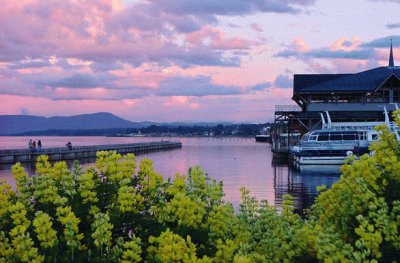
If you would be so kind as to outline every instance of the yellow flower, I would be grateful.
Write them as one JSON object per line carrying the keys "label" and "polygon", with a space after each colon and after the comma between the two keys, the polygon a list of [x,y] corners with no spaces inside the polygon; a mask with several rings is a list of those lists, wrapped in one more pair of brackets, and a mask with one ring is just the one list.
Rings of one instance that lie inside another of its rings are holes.
{"label": "yellow flower", "polygon": [[52,227],[53,224],[49,215],[41,211],[37,211],[39,212],[36,212],[36,217],[33,222],[33,224],[36,234],[37,239],[40,241],[42,247],[45,248],[50,248],[55,246],[57,242],[57,233]]}

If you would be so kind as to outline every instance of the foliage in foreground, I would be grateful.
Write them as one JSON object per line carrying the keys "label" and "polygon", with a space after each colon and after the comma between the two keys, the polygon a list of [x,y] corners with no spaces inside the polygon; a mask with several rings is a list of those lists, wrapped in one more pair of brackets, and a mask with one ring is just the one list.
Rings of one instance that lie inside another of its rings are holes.
{"label": "foliage in foreground", "polygon": [[15,191],[3,180],[0,184],[0,262],[204,262],[311,262],[315,261],[336,262],[390,262],[400,259],[400,148],[393,135],[384,127],[380,127],[382,134],[379,142],[371,147],[376,152],[372,157],[364,156],[359,160],[352,160],[342,167],[343,176],[331,189],[319,188],[322,192],[304,220],[293,212],[293,201],[290,195],[284,196],[281,213],[264,201],[259,202],[251,196],[248,190],[242,188],[242,202],[236,215],[231,204],[223,201],[222,184],[210,179],[199,167],[192,167],[186,176],[177,174],[173,182],[165,179],[154,171],[150,160],[144,158],[137,169],[135,157],[129,154],[124,157],[116,153],[99,152],[95,168],[89,168],[83,171],[77,163],[71,172],[63,161],[50,166],[46,156],[40,156],[36,166],[37,175],[29,178],[20,164],[13,166],[12,170],[16,183]]}

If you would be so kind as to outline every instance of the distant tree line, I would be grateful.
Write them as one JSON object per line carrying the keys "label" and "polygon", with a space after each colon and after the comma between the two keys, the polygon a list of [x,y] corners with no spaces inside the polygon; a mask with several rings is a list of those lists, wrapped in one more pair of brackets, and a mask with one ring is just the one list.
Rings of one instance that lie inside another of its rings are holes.
{"label": "distant tree line", "polygon": [[12,135],[60,136],[114,136],[132,134],[141,134],[151,136],[254,136],[258,134],[266,127],[271,125],[269,122],[264,124],[233,124],[201,125],[178,125],[180,126],[172,125],[152,125],[142,128],[123,128],[101,129],[63,129],[39,131],[32,131]]}

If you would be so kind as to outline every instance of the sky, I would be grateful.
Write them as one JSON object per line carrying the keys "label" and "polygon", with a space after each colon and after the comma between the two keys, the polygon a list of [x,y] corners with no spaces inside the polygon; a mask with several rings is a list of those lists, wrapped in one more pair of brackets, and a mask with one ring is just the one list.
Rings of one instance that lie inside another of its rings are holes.
{"label": "sky", "polygon": [[109,112],[131,121],[151,121],[164,122],[187,121],[264,123],[273,120],[275,105],[293,104],[292,97],[293,74],[340,73],[355,73],[388,64],[390,38],[393,42],[395,65],[400,65],[400,0],[173,0],[48,0],[0,0],[0,115],[68,116],[100,112]]}

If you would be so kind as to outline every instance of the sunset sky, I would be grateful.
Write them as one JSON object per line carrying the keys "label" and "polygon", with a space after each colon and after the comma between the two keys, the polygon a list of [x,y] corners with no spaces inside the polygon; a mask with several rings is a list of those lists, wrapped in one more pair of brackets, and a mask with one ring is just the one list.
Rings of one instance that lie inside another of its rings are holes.
{"label": "sunset sky", "polygon": [[273,120],[275,104],[291,104],[293,74],[316,73],[353,73],[388,64],[390,38],[392,38],[396,65],[400,65],[400,0],[192,0],[107,0],[80,1],[0,0],[0,114],[21,114],[45,116],[66,116],[98,112],[110,112],[131,121],[224,121],[261,123]]}

